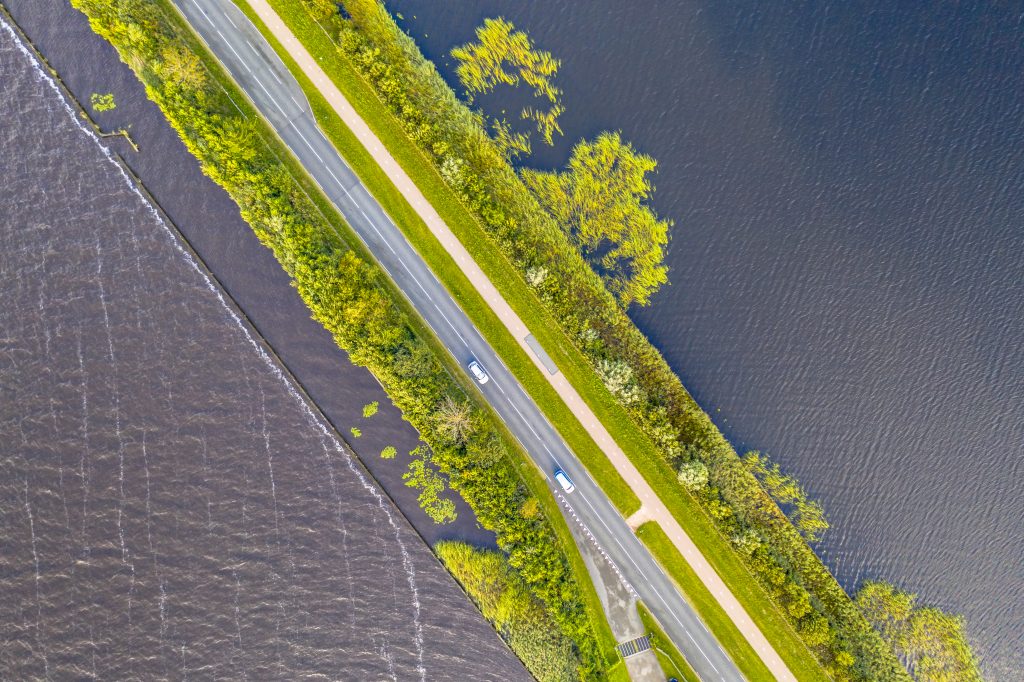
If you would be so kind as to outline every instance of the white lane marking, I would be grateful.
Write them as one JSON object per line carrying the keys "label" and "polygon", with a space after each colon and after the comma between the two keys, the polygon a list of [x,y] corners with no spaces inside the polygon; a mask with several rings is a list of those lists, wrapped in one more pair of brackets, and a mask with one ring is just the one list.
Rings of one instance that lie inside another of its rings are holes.
{"label": "white lane marking", "polygon": [[232,19],[231,20],[230,14],[224,14],[225,17],[232,26],[238,31],[238,27]]}
{"label": "white lane marking", "polygon": [[[245,38],[245,42],[258,58],[262,59],[263,57],[262,53],[260,52],[252,42]],[[269,72],[278,83],[279,84],[283,85],[283,82],[277,74],[271,63],[270,65]]]}
{"label": "white lane marking", "polygon": [[216,28],[216,27],[210,18],[207,14],[198,3],[196,0],[192,0],[192,2],[196,7],[208,21],[212,27]]}
{"label": "white lane marking", "polygon": [[688,637],[698,649],[707,661],[715,671],[715,672],[720,674],[718,670],[711,661],[703,650],[703,649],[696,641],[688,631],[686,633]]}
{"label": "white lane marking", "polygon": [[297,126],[293,126],[296,132],[302,139],[308,147],[318,159],[321,163],[325,163],[324,162],[323,158],[319,155],[315,149]]}
{"label": "white lane marking", "polygon": [[[509,404],[516,412],[520,417],[526,425],[534,436],[544,444],[538,433],[534,429],[532,425],[525,417],[521,412],[517,406],[513,403],[511,399],[506,396]],[[557,465],[557,459],[556,462]]]}
{"label": "white lane marking", "polygon": [[302,106],[294,96],[289,93],[289,96],[295,105],[301,109],[303,108]]}
{"label": "white lane marking", "polygon": [[[593,513],[593,514],[604,527],[615,543],[638,572],[645,582],[650,583],[643,571],[636,562],[633,557],[620,542],[617,536],[608,526],[603,519],[590,502],[588,498],[582,495],[580,497]],[[693,638],[688,629],[681,621],[675,612],[668,604],[659,591],[655,590],[654,593],[674,619],[680,626],[692,641],[717,674],[721,674],[717,667],[713,664],[704,651],[696,642]],[[659,573],[661,573],[662,577],[667,578],[663,571],[658,567]]]}
{"label": "white lane marking", "polygon": [[465,339],[457,330],[449,319],[436,303],[434,305],[435,308],[441,315],[467,348],[469,348],[468,344]]}
{"label": "white lane marking", "polygon": [[260,80],[257,75],[253,72],[253,77],[259,85],[278,109],[282,115],[287,119],[287,115],[283,109],[269,92]]}
{"label": "white lane marking", "polygon": [[415,276],[409,267],[404,261],[400,261],[400,263],[416,284],[420,288],[422,292],[430,298],[429,294],[427,292],[423,286]]}
{"label": "white lane marking", "polygon": [[[358,204],[346,188],[346,194],[369,224],[391,252],[394,256],[398,255],[390,241],[384,236],[375,223]],[[424,288],[415,277],[404,262],[400,261],[410,275],[421,289]],[[430,298],[429,293],[427,298]]]}
{"label": "white lane marking", "polygon": [[227,45],[230,50],[234,53],[238,60],[245,69],[251,73],[252,73],[250,68],[245,61],[241,56],[234,48],[222,33],[219,29],[215,28],[216,32],[221,39],[223,43]]}

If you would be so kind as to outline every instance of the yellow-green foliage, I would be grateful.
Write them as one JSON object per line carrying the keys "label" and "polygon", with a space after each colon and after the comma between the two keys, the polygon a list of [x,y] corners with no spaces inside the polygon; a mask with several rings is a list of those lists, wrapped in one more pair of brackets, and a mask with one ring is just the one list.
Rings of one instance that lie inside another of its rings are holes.
{"label": "yellow-green foliage", "polygon": [[749,470],[755,475],[775,501],[784,508],[794,525],[809,542],[817,542],[829,527],[822,505],[818,501],[809,499],[805,490],[794,477],[782,473],[778,464],[771,464],[767,457],[756,451],[750,451],[742,458]]}
{"label": "yellow-green foliage", "polygon": [[457,517],[454,503],[451,499],[440,496],[446,491],[447,487],[444,480],[431,460],[430,451],[428,447],[421,446],[409,453],[416,458],[410,463],[407,472],[402,476],[406,486],[419,490],[418,503],[423,510],[435,523],[442,524],[453,522]]}
{"label": "yellow-green foliage", "polygon": [[434,550],[477,605],[481,612],[494,626],[535,677],[542,682],[559,682],[578,679],[578,661],[570,640],[563,636],[543,608],[509,566],[503,555],[497,552],[480,550],[463,543],[446,541],[438,544]]}
{"label": "yellow-green foliage", "polygon": [[94,112],[100,113],[112,110],[116,108],[116,105],[114,95],[111,93],[102,94],[98,93],[93,93],[90,97],[90,105]]}
{"label": "yellow-green foliage", "polygon": [[605,132],[592,142],[582,141],[574,148],[567,170],[560,173],[523,170],[523,179],[580,250],[596,267],[623,307],[636,303],[645,306],[654,292],[667,281],[667,269],[662,263],[671,220],[659,220],[647,203],[654,189],[647,176],[656,170],[657,162],[649,156],[638,153],[616,133]]}
{"label": "yellow-green foliage", "polygon": [[866,582],[856,596],[856,603],[871,623],[893,647],[899,657],[904,661],[916,680],[923,682],[982,682],[977,660],[967,641],[962,617],[947,614],[936,608],[916,606],[917,595],[897,590],[893,585],[882,582]]}
{"label": "yellow-green foliage", "polygon": [[546,98],[552,107],[547,111],[538,111],[528,107],[522,113],[522,118],[534,120],[546,143],[551,145],[554,132],[562,133],[556,119],[564,110],[559,101],[562,91],[554,85],[553,80],[561,63],[548,52],[536,49],[530,39],[524,32],[515,30],[514,25],[502,18],[486,19],[476,32],[477,42],[454,48],[450,53],[459,63],[456,71],[460,80],[470,96],[490,92],[499,84],[514,86],[523,81],[532,88],[535,97]]}

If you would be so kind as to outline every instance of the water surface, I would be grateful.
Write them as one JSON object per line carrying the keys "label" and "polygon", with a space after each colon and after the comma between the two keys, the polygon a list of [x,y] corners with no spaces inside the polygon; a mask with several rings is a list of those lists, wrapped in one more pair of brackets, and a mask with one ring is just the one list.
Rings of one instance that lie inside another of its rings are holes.
{"label": "water surface", "polygon": [[504,15],[563,60],[560,82],[565,91],[564,138],[552,149],[540,148],[530,164],[561,167],[576,140],[613,128],[660,160],[655,207],[678,222],[667,257],[672,283],[632,316],[738,447],[766,450],[823,501],[834,526],[819,549],[844,585],[853,589],[862,578],[883,577],[920,592],[924,600],[968,616],[970,633],[993,680],[1024,678],[1024,343],[1024,7],[1019,3],[781,3],[750,0],[526,3],[507,0],[392,0],[389,5],[453,83],[447,50],[470,39],[483,17]]}

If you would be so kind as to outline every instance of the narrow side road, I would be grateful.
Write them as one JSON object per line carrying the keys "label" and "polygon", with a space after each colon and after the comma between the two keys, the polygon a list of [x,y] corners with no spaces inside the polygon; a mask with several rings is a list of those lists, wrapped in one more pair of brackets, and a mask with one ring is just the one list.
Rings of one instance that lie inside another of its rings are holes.
{"label": "narrow side road", "polygon": [[[230,0],[172,0],[335,205],[449,351],[464,366],[474,358],[484,366],[492,379],[478,388],[545,474],[568,515],[582,523],[625,581],[649,607],[703,680],[743,680],[740,673],[664,572],[526,393],[410,244],[321,133],[297,83],[256,28]],[[424,219],[520,342],[524,344],[528,331],[400,168],[267,4],[259,0],[250,3],[293,56]],[[593,428],[602,447],[615,444],[560,374],[550,378],[565,385],[560,391],[583,423]],[[620,449],[613,460],[625,476],[630,467],[643,488],[626,478],[658,521],[658,500]],[[567,472],[577,487],[573,493],[561,495],[550,474],[558,467]],[[779,658],[783,679],[794,679]],[[662,505],[666,518],[674,522]]]}

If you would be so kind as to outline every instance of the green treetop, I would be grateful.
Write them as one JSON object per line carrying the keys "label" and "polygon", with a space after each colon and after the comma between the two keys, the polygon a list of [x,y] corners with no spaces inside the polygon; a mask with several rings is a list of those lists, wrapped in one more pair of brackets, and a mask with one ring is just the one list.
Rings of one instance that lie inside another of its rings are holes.
{"label": "green treetop", "polygon": [[982,682],[978,661],[967,642],[963,618],[945,613],[933,607],[920,607],[916,605],[917,596],[897,589],[888,583],[869,581],[864,584],[856,596],[856,603],[868,620],[882,635],[903,661],[915,679],[924,682]]}
{"label": "green treetop", "polygon": [[624,308],[633,303],[646,305],[655,291],[667,281],[667,269],[662,263],[672,221],[659,219],[647,203],[654,189],[647,176],[657,168],[654,158],[639,153],[617,133],[605,132],[592,142],[582,141],[574,148],[567,170],[559,173],[523,170],[523,179],[547,211],[551,213],[588,260],[593,264],[605,280],[606,285]]}

